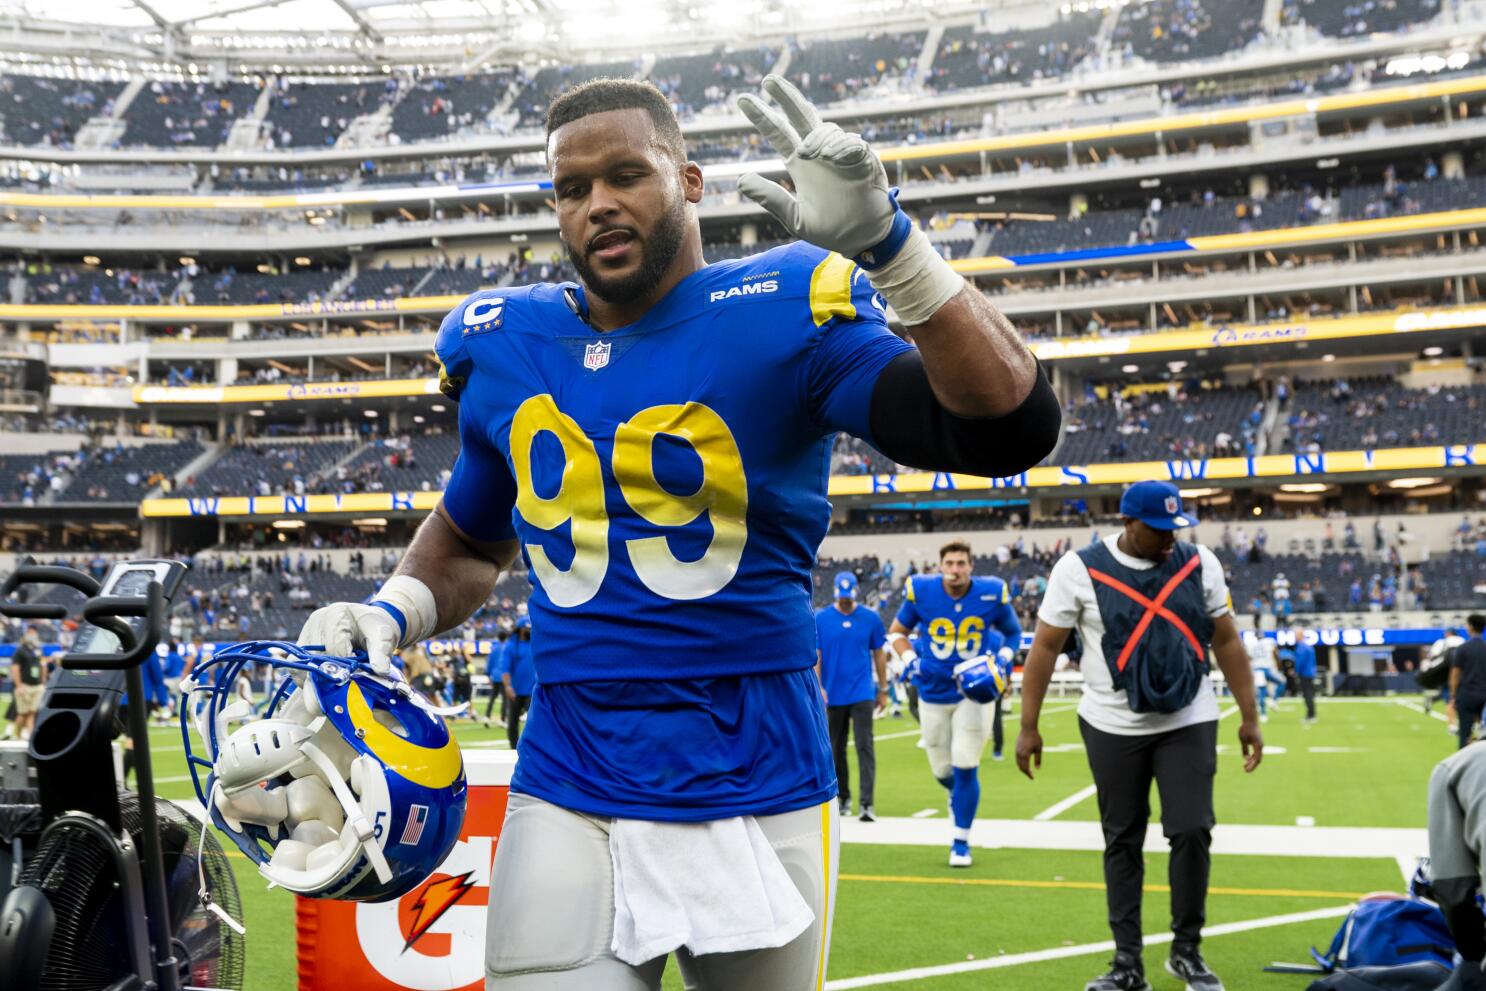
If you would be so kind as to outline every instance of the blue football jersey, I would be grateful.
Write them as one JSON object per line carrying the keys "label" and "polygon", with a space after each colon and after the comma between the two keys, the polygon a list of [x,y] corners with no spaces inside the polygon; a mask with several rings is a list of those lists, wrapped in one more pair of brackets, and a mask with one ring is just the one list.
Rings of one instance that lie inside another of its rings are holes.
{"label": "blue football jersey", "polygon": [[920,671],[916,684],[922,699],[932,703],[951,704],[963,697],[954,682],[953,669],[959,663],[988,653],[993,654],[1007,643],[1019,649],[1022,633],[1005,581],[995,577],[973,577],[968,592],[955,599],[945,591],[943,579],[938,575],[915,575],[907,579],[904,601],[896,617],[897,621],[910,630],[921,628],[923,644],[919,651]]}
{"label": "blue football jersey", "polygon": [[[538,685],[513,787],[581,811],[638,818],[706,819],[798,808],[830,797],[834,784],[814,679],[815,641],[810,570],[830,518],[826,490],[832,437],[842,429],[871,441],[869,399],[881,368],[910,347],[887,330],[884,304],[852,262],[801,242],[708,266],[686,278],[635,324],[608,332],[594,331],[569,307],[565,293],[584,309],[581,287],[549,284],[475,293],[446,317],[437,341],[443,389],[460,403],[461,452],[443,500],[451,519],[480,540],[518,539],[531,576],[532,653]],[[787,740],[767,736],[765,725],[786,718],[822,726]],[[666,766],[663,776],[635,790],[637,765]],[[717,713],[712,721],[677,712],[678,700]],[[744,676],[769,676],[751,687],[715,683]],[[593,685],[614,680],[634,684],[598,691]],[[751,780],[777,767],[778,781]]]}

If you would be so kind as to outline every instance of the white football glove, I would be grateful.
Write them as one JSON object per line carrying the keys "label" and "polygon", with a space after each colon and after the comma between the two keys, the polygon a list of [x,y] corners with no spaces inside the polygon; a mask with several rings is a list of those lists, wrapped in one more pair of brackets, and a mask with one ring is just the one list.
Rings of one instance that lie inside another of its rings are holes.
{"label": "white football glove", "polygon": [[778,111],[750,93],[738,97],[738,107],[781,156],[796,192],[794,196],[780,185],[751,172],[738,179],[739,191],[771,213],[794,237],[853,258],[881,244],[891,233],[898,208],[890,193],[885,168],[860,135],[846,132],[837,124],[823,122],[815,108],[791,83],[772,73],[763,79],[762,90],[779,105]]}
{"label": "white football glove", "polygon": [[815,108],[792,84],[772,73],[764,78],[762,89],[779,105],[777,111],[749,93],[738,98],[739,109],[782,157],[796,194],[752,172],[738,179],[738,190],[774,216],[795,237],[853,259],[867,274],[872,285],[908,327],[927,322],[937,310],[966,287],[965,280],[949,266],[896,202],[896,190],[890,189],[883,164],[860,135],[844,131],[838,124],[823,122]]}
{"label": "white football glove", "polygon": [[340,602],[323,607],[312,613],[302,629],[297,641],[300,646],[322,646],[328,654],[348,656],[356,649],[364,649],[374,673],[387,676],[391,671],[391,656],[401,643],[402,631],[393,616],[382,608],[358,603]]}

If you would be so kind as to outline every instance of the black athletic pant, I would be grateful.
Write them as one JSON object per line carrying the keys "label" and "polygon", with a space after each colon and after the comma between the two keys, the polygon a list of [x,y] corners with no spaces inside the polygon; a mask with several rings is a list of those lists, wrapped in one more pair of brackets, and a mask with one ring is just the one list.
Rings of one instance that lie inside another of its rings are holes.
{"label": "black athletic pant", "polygon": [[521,718],[528,710],[531,699],[531,695],[518,695],[508,701],[506,708],[506,728],[508,740],[512,751],[517,748],[520,734]]}
{"label": "black athletic pant", "polygon": [[827,707],[828,725],[838,780],[838,793],[840,802],[847,802],[851,799],[850,771],[847,761],[846,749],[848,732],[854,735],[860,779],[860,803],[863,807],[874,805],[875,767],[875,754],[873,734],[873,717],[875,706],[874,701],[863,701],[851,705]]}
{"label": "black athletic pant", "polygon": [[1169,865],[1173,950],[1197,946],[1205,919],[1205,901],[1209,882],[1211,830],[1214,824],[1213,782],[1216,771],[1217,721],[1209,721],[1162,733],[1143,735],[1118,735],[1100,731],[1080,718],[1080,725],[1096,787],[1105,843],[1104,868],[1109,923],[1118,951],[1140,957],[1142,948],[1141,907],[1144,866],[1142,850],[1150,814],[1150,787],[1154,779],[1161,797],[1163,832],[1171,846]]}
{"label": "black athletic pant", "polygon": [[1315,695],[1316,687],[1314,678],[1302,677],[1297,676],[1305,706],[1307,719],[1316,719]]}
{"label": "black athletic pant", "polygon": [[1476,726],[1481,722],[1483,710],[1486,706],[1486,699],[1464,696],[1455,699],[1455,705],[1458,724],[1458,748],[1463,748],[1469,744]]}
{"label": "black athletic pant", "polygon": [[1002,710],[1003,698],[999,697],[994,701],[993,724],[993,753],[1001,754],[1003,750],[1004,736],[1002,717]]}

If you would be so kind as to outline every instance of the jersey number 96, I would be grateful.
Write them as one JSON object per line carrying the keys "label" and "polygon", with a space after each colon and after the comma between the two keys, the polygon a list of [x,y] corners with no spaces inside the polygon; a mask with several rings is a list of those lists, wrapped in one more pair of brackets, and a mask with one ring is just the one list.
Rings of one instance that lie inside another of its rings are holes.
{"label": "jersey number 96", "polygon": [[967,616],[957,626],[952,619],[942,617],[931,620],[927,627],[931,651],[936,658],[944,660],[955,654],[966,661],[982,654],[986,625],[983,619],[977,616]]}
{"label": "jersey number 96", "polygon": [[[625,540],[628,555],[641,582],[658,596],[678,600],[700,599],[715,594],[730,582],[738,569],[746,541],[747,485],[740,452],[726,422],[710,407],[695,402],[647,407],[617,427],[611,467],[625,501],[638,516],[656,527],[683,527],[707,513],[713,535],[707,550],[697,561],[682,561],[673,556],[665,535]],[[600,454],[576,422],[558,408],[550,394],[530,397],[517,409],[511,429],[510,448],[517,489],[516,506],[527,523],[548,531],[568,522],[575,555],[566,571],[555,566],[544,548],[532,543],[526,546],[532,567],[554,606],[572,608],[591,600],[601,586],[609,566],[608,520]],[[701,485],[691,494],[675,494],[662,487],[655,475],[651,444],[659,433],[683,439],[695,450],[703,468]],[[532,479],[531,450],[538,433],[551,432],[562,446],[565,463],[558,492],[547,499],[537,494]]]}

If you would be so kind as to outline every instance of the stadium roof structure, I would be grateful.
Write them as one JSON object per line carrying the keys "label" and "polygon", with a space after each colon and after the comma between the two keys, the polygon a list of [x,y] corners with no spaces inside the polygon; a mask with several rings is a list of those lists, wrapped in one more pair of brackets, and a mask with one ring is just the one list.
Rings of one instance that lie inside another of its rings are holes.
{"label": "stadium roof structure", "polygon": [[309,71],[369,71],[389,62],[457,63],[472,67],[491,61],[616,52],[634,53],[747,45],[752,39],[849,28],[858,34],[866,27],[883,29],[1009,7],[1046,20],[1057,14],[1057,0],[763,0],[0,0],[0,27],[7,30],[10,52],[115,61],[115,67],[166,67],[221,61]]}

